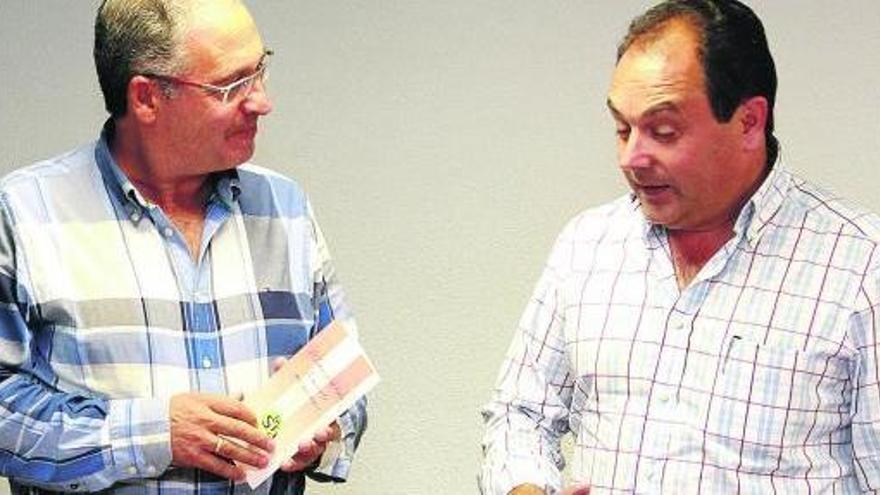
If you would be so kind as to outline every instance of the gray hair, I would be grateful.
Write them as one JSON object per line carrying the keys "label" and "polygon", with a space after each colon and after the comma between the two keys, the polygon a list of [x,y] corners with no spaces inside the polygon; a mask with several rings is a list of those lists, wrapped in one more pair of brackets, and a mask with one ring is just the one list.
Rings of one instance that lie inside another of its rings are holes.
{"label": "gray hair", "polygon": [[186,32],[185,25],[192,2],[177,0],[104,0],[98,10],[95,23],[94,60],[107,111],[115,118],[124,116],[127,108],[127,86],[132,77],[138,74],[153,74],[172,75],[182,69],[184,64],[183,40]]}

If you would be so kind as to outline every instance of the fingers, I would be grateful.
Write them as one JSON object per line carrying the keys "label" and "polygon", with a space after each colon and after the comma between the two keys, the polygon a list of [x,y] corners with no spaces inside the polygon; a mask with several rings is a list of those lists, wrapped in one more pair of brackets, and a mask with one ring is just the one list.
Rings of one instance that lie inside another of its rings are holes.
{"label": "fingers", "polygon": [[273,440],[251,425],[236,420],[224,419],[216,422],[213,426],[213,433],[239,439],[250,445],[268,453],[273,452],[275,447]]}
{"label": "fingers", "polygon": [[287,460],[282,464],[281,469],[288,472],[293,472],[302,471],[316,462],[324,452],[326,447],[326,443],[320,443],[310,440],[300,444],[298,452],[291,458]]}
{"label": "fingers", "polygon": [[257,425],[257,419],[253,412],[241,402],[232,398],[221,396],[206,396],[209,408],[218,414],[232,418],[238,419],[250,425]]}
{"label": "fingers", "polygon": [[298,461],[294,459],[289,459],[283,463],[280,469],[285,472],[294,473],[300,472],[304,471],[311,466],[315,462],[308,462]]}
{"label": "fingers", "polygon": [[326,446],[325,442],[320,443],[313,440],[309,440],[301,443],[298,448],[298,452],[294,455],[294,459],[299,458],[302,460],[314,460],[322,454]]}
{"label": "fingers", "polygon": [[257,420],[252,411],[241,402],[227,397],[215,397],[209,405],[212,411],[219,415],[212,429],[213,433],[240,439],[267,452],[272,452],[275,446],[271,439],[256,428]]}
{"label": "fingers", "polygon": [[254,427],[248,420],[253,419],[253,414],[244,406],[231,398],[201,394],[182,394],[172,397],[169,411],[172,455],[172,461],[176,466],[201,468],[230,479],[241,480],[244,474],[242,469],[232,465],[229,461],[235,461],[257,467],[265,467],[269,461],[268,453],[274,451],[274,442]]}
{"label": "fingers", "polygon": [[337,440],[340,436],[340,431],[338,427],[335,423],[333,425],[325,427],[318,431],[314,436],[314,441],[321,443],[326,443],[330,441]]}
{"label": "fingers", "polygon": [[299,446],[296,454],[291,458],[282,463],[281,467],[282,471],[293,472],[301,471],[315,463],[325,451],[328,442],[338,438],[338,426],[336,430],[332,426],[328,426],[316,433],[313,439],[302,442]]}
{"label": "fingers", "polygon": [[225,478],[236,481],[241,481],[245,479],[245,472],[241,467],[237,466],[218,456],[211,454],[199,458],[199,462],[194,467],[204,470]]}
{"label": "fingers", "polygon": [[304,470],[312,464],[308,464],[298,461],[297,461],[292,458],[283,462],[279,469],[285,472],[299,472]]}
{"label": "fingers", "polygon": [[258,468],[264,468],[268,463],[269,459],[264,453],[240,444],[235,441],[226,439],[222,436],[218,436],[211,453],[216,456],[225,459],[232,460]]}
{"label": "fingers", "polygon": [[206,432],[199,434],[190,431],[172,438],[173,461],[174,465],[202,469],[231,480],[240,481],[244,479],[244,471],[227,460],[218,456],[214,451],[223,452],[228,441],[217,441],[213,436]]}

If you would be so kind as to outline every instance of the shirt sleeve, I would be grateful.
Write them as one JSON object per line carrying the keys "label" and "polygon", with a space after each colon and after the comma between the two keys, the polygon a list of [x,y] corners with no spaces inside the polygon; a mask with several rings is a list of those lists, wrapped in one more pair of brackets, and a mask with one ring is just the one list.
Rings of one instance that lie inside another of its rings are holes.
{"label": "shirt sleeve", "polygon": [[23,266],[23,253],[16,253],[14,226],[5,203],[0,205],[3,214],[0,218],[0,475],[10,478],[19,484],[59,491],[98,491],[124,479],[155,477],[166,469],[171,459],[167,401],[159,400],[109,400],[77,391],[63,390],[49,364],[51,327],[42,324],[27,287],[21,281],[17,267]]}
{"label": "shirt sleeve", "polygon": [[880,367],[878,361],[880,346],[877,339],[880,328],[880,270],[874,262],[875,268],[868,272],[859,295],[856,311],[850,319],[849,335],[857,351],[857,357],[851,371],[853,376],[852,423],[852,438],[855,473],[864,491],[880,490]]}
{"label": "shirt sleeve", "polygon": [[[314,240],[312,258],[314,262],[314,306],[317,310],[316,327],[319,331],[335,320],[340,320],[353,335],[358,335],[357,325],[337,277],[325,239],[309,206],[308,213],[313,229]],[[309,476],[318,481],[330,481],[341,482],[346,480],[356,451],[367,424],[366,397],[362,397],[356,404],[337,419],[341,432],[341,439],[330,443],[316,468],[308,472]]]}
{"label": "shirt sleeve", "polygon": [[482,444],[484,460],[479,478],[480,489],[484,495],[505,495],[514,487],[527,483],[542,487],[548,493],[556,493],[561,490],[564,461],[560,451],[560,439],[568,430],[568,421],[573,382],[566,354],[563,333],[564,319],[560,269],[560,240],[557,244],[525,310],[501,368],[491,399],[482,412],[486,429]]}

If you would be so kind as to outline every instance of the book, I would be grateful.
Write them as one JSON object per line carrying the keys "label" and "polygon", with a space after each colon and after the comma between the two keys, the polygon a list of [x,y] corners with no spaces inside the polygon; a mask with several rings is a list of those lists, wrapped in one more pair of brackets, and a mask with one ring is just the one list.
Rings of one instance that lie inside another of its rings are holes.
{"label": "book", "polygon": [[300,443],[310,439],[322,428],[329,425],[380,382],[378,373],[354,335],[341,323],[334,321],[322,330],[292,357],[258,390],[245,395],[243,402],[256,414],[259,428],[267,435],[275,440],[276,448],[268,465],[262,469],[240,464],[245,469],[247,481],[251,488],[256,488],[272,475],[283,463],[297,452]]}

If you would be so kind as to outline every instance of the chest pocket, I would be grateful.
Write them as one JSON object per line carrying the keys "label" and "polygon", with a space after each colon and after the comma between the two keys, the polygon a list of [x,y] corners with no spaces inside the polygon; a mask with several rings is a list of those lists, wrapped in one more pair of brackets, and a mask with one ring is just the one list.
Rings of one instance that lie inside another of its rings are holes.
{"label": "chest pocket", "polygon": [[741,452],[740,461],[748,464],[749,458],[759,461],[749,468],[766,469],[769,464],[761,459],[783,457],[787,448],[828,442],[829,435],[842,424],[849,413],[851,385],[848,372],[848,360],[821,349],[800,349],[765,345],[746,339],[734,338],[729,343],[721,362],[721,370],[713,388],[713,393],[707,405],[707,434],[722,444]]}

